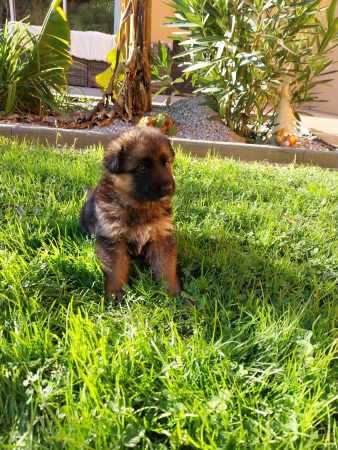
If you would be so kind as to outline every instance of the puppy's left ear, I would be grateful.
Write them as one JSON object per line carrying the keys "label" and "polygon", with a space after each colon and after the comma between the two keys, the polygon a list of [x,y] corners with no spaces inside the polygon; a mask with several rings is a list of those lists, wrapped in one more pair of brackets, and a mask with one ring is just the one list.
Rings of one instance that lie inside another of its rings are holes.
{"label": "puppy's left ear", "polygon": [[107,170],[114,174],[121,173],[122,169],[123,155],[124,148],[118,141],[114,141],[109,144],[109,145],[105,153],[104,158],[104,165]]}

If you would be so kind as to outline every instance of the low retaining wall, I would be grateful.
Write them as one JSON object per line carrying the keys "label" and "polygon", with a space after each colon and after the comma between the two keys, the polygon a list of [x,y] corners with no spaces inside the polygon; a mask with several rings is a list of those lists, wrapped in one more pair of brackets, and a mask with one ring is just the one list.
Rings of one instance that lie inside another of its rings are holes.
{"label": "low retaining wall", "polygon": [[[196,157],[204,157],[210,151],[221,157],[244,161],[266,161],[270,163],[283,164],[287,164],[291,163],[316,165],[323,168],[338,169],[338,150],[328,151],[321,151],[307,150],[295,148],[283,148],[275,146],[223,142],[201,141],[177,138],[171,138],[174,145],[181,146],[183,152]],[[15,137],[21,140],[38,140],[42,145],[61,146],[73,146],[81,149],[94,145],[100,144],[104,146],[114,137],[114,134],[108,134],[87,130],[60,129],[56,128],[15,124],[0,124],[0,136]]]}

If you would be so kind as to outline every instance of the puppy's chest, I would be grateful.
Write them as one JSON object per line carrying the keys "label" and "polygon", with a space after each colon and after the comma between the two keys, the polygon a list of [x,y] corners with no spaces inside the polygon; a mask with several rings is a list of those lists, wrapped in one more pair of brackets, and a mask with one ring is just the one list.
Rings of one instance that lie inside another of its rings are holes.
{"label": "puppy's chest", "polygon": [[157,221],[157,222],[148,224],[140,225],[135,225],[128,227],[126,234],[126,240],[128,243],[129,248],[131,252],[136,255],[140,255],[148,243],[157,241],[166,235],[172,233],[172,226],[165,221]]}
{"label": "puppy's chest", "polygon": [[148,242],[153,242],[173,233],[173,226],[170,214],[157,214],[153,216],[150,214],[140,215],[142,214],[135,214],[125,211],[121,211],[117,214],[116,209],[108,210],[103,210],[98,206],[97,210],[98,224],[97,234],[115,240],[123,240],[127,242],[132,252],[137,255],[142,253],[142,251]]}

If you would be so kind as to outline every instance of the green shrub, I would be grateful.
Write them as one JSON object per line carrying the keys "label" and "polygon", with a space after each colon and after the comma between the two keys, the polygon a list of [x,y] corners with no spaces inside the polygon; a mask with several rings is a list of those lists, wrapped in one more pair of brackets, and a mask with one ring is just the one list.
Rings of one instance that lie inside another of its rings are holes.
{"label": "green shrub", "polygon": [[113,34],[114,30],[114,1],[110,0],[91,0],[90,2],[81,4],[75,9],[69,11],[69,18],[71,29],[85,31],[96,31],[109,34]]}
{"label": "green shrub", "polygon": [[4,22],[5,23],[7,17],[9,17],[9,8],[6,0],[0,0],[0,24],[1,26]]}
{"label": "green shrub", "polygon": [[154,96],[160,95],[161,93],[168,92],[170,93],[167,100],[166,105],[169,106],[171,102],[171,98],[170,95],[175,95],[180,93],[179,89],[177,89],[176,85],[184,81],[182,78],[173,78],[172,74],[173,64],[174,62],[173,57],[168,47],[164,44],[158,41],[157,48],[157,52],[151,54],[152,74],[152,83],[159,83],[160,85],[156,92],[155,92]]}
{"label": "green shrub", "polygon": [[176,11],[175,18],[170,18],[171,24],[189,32],[189,36],[183,39],[181,43],[185,50],[178,56],[187,58],[185,72],[191,74],[196,91],[210,95],[218,109],[219,114],[224,117],[228,126],[235,131],[243,135],[258,139],[258,134],[262,132],[264,123],[270,130],[274,118],[268,120],[267,112],[276,105],[280,83],[286,78],[291,81],[292,102],[296,106],[309,102],[320,101],[314,89],[331,80],[326,77],[334,71],[327,70],[332,62],[330,55],[333,49],[338,43],[338,18],[334,16],[337,0],[332,0],[326,12],[326,25],[321,24],[318,18],[321,8],[321,0],[292,1],[274,0],[242,0],[238,1],[218,0],[173,0],[172,4]]}
{"label": "green shrub", "polygon": [[41,34],[35,36],[28,32],[28,24],[18,22],[10,28],[7,22],[0,34],[0,111],[6,115],[14,111],[27,112],[41,114],[49,110],[57,110],[59,106],[58,94],[64,93],[67,82],[65,72],[71,61],[69,50],[70,32],[66,17],[59,5],[61,0],[53,1],[42,26]]}
{"label": "green shrub", "polygon": [[29,22],[34,25],[41,25],[49,9],[50,4],[50,0],[16,0],[15,2],[16,20],[23,20],[29,17]]}

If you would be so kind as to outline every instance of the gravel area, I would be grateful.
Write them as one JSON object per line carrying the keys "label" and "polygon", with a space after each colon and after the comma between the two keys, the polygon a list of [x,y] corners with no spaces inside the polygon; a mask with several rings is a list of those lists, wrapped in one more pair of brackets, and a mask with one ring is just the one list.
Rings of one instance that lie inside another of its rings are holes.
{"label": "gravel area", "polygon": [[133,124],[124,121],[118,118],[112,122],[112,123],[107,126],[103,127],[100,127],[96,125],[90,129],[93,130],[93,131],[108,134],[125,131],[129,128],[133,127]]}
{"label": "gravel area", "polygon": [[[225,124],[219,120],[211,120],[209,119],[217,114],[207,105],[202,105],[205,100],[202,96],[197,97],[185,98],[174,103],[168,108],[162,109],[173,118],[175,127],[175,137],[185,138],[189,139],[217,141],[229,141],[229,130]],[[94,126],[91,130],[103,133],[112,133],[122,131],[132,126],[132,125],[116,118],[113,123],[105,127]]]}
{"label": "gravel area", "polygon": [[174,103],[164,110],[173,118],[175,126],[175,137],[215,141],[221,141],[226,142],[230,140],[230,131],[226,125],[220,120],[210,120],[210,118],[215,117],[216,113],[208,106],[204,104],[206,100],[203,96],[199,96],[180,100]]}

